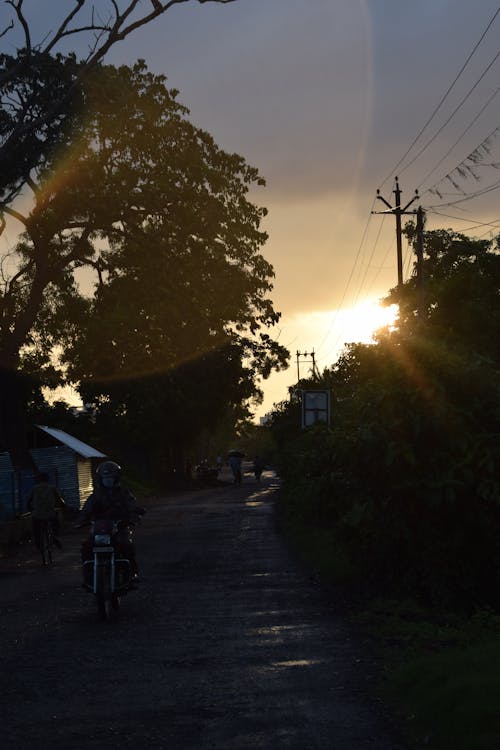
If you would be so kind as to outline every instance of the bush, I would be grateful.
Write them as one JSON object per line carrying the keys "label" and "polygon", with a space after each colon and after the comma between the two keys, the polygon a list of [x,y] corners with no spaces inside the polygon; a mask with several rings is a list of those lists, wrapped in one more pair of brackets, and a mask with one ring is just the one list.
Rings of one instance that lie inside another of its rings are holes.
{"label": "bush", "polygon": [[324,380],[337,396],[334,428],[319,425],[283,442],[279,466],[287,512],[292,520],[311,530],[328,529],[353,562],[368,586],[386,594],[394,593],[415,595],[430,603],[437,602],[468,609],[489,604],[500,606],[500,496],[499,457],[500,411],[498,401],[500,378],[491,364],[460,350],[413,337],[408,342],[392,336],[371,347],[354,346]]}

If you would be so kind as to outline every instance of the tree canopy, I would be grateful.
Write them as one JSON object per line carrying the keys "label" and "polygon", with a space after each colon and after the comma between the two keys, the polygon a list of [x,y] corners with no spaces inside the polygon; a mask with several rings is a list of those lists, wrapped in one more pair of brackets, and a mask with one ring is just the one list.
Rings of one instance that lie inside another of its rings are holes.
{"label": "tree canopy", "polygon": [[[271,291],[272,268],[259,251],[267,237],[260,226],[266,211],[248,200],[248,192],[264,184],[257,171],[236,154],[228,154],[218,147],[209,134],[189,122],[187,110],[177,100],[177,92],[167,88],[165,77],[150,74],[142,62],[132,68],[100,66],[87,76],[81,93],[83,105],[72,116],[72,127],[65,138],[31,174],[29,182],[35,203],[27,215],[16,209],[5,209],[24,226],[22,238],[10,260],[17,260],[15,273],[5,279],[1,298],[0,354],[9,366],[54,376],[53,347],[62,347],[61,359],[70,378],[79,382],[95,400],[108,403],[113,395],[114,412],[124,414],[138,398],[140,379],[164,377],[156,389],[165,392],[183,369],[191,377],[198,361],[198,392],[204,370],[220,373],[209,394],[212,399],[219,389],[228,405],[256,396],[255,375],[267,376],[273,368],[283,366],[287,353],[265,331],[279,319],[267,294]],[[228,382],[221,370],[221,351],[230,377]]]}
{"label": "tree canopy", "polygon": [[[0,55],[0,201],[7,206],[29,178],[30,170],[38,166],[44,155],[64,134],[73,110],[78,106],[82,85],[90,71],[103,60],[111,48],[141,27],[153,22],[173,7],[193,0],[154,0],[144,3],[134,0],[103,0],[97,3],[92,0],[74,0],[61,10],[52,30],[39,39],[40,32],[32,19],[32,0],[7,0],[4,4],[10,6],[10,18],[6,16],[0,31],[0,38],[13,36],[19,48],[15,56]],[[63,47],[70,40],[86,51],[77,66],[75,56],[66,57],[66,70],[61,66]],[[197,0],[200,4],[207,3],[227,4],[236,0]]]}

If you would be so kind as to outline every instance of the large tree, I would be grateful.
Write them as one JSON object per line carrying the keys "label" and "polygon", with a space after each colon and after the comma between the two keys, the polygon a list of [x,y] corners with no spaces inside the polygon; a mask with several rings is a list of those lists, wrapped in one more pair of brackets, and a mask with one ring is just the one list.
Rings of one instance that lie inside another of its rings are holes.
{"label": "large tree", "polygon": [[[141,27],[153,22],[173,7],[193,0],[101,0],[97,3],[90,0],[75,0],[66,4],[67,8],[60,11],[54,22],[54,29],[40,39],[39,28],[33,28],[32,11],[34,3],[29,0],[4,0],[3,4],[10,7],[10,15],[0,28],[0,38],[9,39],[13,34],[16,45],[22,40],[16,56],[0,55],[0,203],[8,205],[30,176],[31,169],[37,167],[60,136],[64,138],[64,133],[73,110],[80,98],[81,87],[87,76],[105,57],[111,48]],[[63,69],[53,64],[62,48],[71,41],[86,52],[79,64]],[[227,4],[235,0],[197,0],[200,4],[207,3]]]}
{"label": "large tree", "polygon": [[[246,357],[250,367],[235,376],[240,383],[239,397],[251,397],[254,374],[266,375],[285,361],[286,353],[264,330],[279,319],[267,295],[271,288],[272,268],[258,251],[267,237],[260,227],[265,211],[248,200],[249,188],[263,184],[258,172],[237,155],[224,153],[207,133],[189,123],[186,109],[176,101],[176,92],[167,90],[164,77],[151,75],[141,62],[133,68],[98,67],[87,79],[81,93],[84,106],[72,114],[72,127],[57,150],[52,150],[29,179],[35,205],[28,214],[8,208],[8,213],[22,224],[25,233],[15,251],[16,272],[4,278],[0,307],[0,355],[8,388],[3,389],[2,443],[11,444],[12,373],[23,371],[53,374],[51,356],[56,345],[66,348],[62,356],[72,375],[105,399],[109,398],[109,382],[132,381],[173,370],[193,360],[238,348],[239,358]],[[81,292],[84,268],[93,272],[96,286]]]}
{"label": "large tree", "polygon": [[[476,239],[452,230],[440,229],[423,233],[423,295],[420,290],[416,264],[412,276],[406,284],[391,291],[386,302],[399,304],[399,328],[404,335],[422,331],[425,337],[448,342],[490,359],[500,365],[500,235],[496,240]],[[412,243],[416,243],[415,225],[409,222],[405,232]]]}

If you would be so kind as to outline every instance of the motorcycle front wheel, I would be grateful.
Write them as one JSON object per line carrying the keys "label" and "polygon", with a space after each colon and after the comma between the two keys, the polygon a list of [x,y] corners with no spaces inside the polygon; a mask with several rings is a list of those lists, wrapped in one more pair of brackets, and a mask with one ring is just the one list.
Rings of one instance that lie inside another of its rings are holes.
{"label": "motorcycle front wheel", "polygon": [[107,620],[111,617],[112,607],[112,595],[110,590],[109,571],[108,566],[98,566],[97,573],[96,600],[99,618],[102,620]]}

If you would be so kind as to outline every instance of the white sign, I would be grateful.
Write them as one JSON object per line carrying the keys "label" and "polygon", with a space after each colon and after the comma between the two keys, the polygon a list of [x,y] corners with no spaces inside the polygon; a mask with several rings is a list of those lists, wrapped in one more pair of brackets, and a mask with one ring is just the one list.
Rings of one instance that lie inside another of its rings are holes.
{"label": "white sign", "polygon": [[318,422],[329,424],[330,420],[330,391],[326,390],[318,390],[312,391],[302,390],[302,428],[308,427]]}

